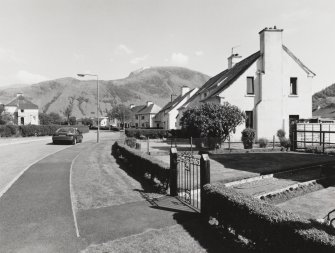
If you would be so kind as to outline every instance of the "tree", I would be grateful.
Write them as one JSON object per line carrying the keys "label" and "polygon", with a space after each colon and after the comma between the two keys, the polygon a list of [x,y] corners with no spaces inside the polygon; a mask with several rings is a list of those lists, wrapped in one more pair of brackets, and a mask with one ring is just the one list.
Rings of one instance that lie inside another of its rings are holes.
{"label": "tree", "polygon": [[76,118],[75,116],[71,116],[69,119],[69,121],[68,121],[70,125],[76,125],[76,121],[77,123]]}
{"label": "tree", "polygon": [[129,121],[131,119],[132,111],[124,105],[123,104],[119,104],[114,107],[109,111],[108,111],[107,115],[109,119],[116,119],[124,124],[125,121]]}
{"label": "tree", "polygon": [[0,119],[0,125],[14,124],[15,123],[15,119],[14,119],[13,115],[5,111],[3,111],[0,116],[1,116]]}
{"label": "tree", "polygon": [[51,124],[61,124],[62,120],[63,121],[61,116],[57,113],[53,112],[52,111],[49,115],[51,122]]}
{"label": "tree", "polygon": [[51,119],[50,115],[49,115],[46,113],[40,113],[39,115],[39,119],[40,125],[47,125],[51,124]]}
{"label": "tree", "polygon": [[214,137],[219,141],[216,144],[224,142],[232,131],[245,120],[246,117],[244,112],[243,112],[237,107],[226,102],[222,105],[211,103],[205,103],[193,108],[191,108],[185,111],[181,119],[181,124],[183,129],[184,129],[194,137]]}
{"label": "tree", "polygon": [[72,114],[73,109],[73,105],[69,104],[65,109],[63,113],[67,120],[67,123],[70,124],[70,118]]}

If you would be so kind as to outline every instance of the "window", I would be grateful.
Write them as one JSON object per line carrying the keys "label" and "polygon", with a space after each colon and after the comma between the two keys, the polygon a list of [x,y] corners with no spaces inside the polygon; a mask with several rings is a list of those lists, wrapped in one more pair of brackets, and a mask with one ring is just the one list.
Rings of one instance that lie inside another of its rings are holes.
{"label": "window", "polygon": [[253,111],[245,111],[246,115],[246,128],[253,128]]}
{"label": "window", "polygon": [[141,116],[141,119],[144,120],[145,118],[145,116]]}
{"label": "window", "polygon": [[135,127],[138,128],[138,123],[135,123]]}
{"label": "window", "polygon": [[290,80],[290,95],[297,95],[297,78],[295,77],[291,77]]}
{"label": "window", "polygon": [[21,109],[21,113],[25,112],[23,111],[25,110]]}
{"label": "window", "polygon": [[254,95],[254,77],[247,77],[247,94],[250,95]]}
{"label": "window", "polygon": [[138,120],[138,115],[137,116],[136,114],[135,119]]}

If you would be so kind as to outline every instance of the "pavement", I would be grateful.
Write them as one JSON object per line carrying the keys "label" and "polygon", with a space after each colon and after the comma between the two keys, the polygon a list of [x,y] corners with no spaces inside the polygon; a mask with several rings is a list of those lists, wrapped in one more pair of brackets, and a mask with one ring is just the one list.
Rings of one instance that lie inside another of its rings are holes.
{"label": "pavement", "polygon": [[[83,210],[75,208],[71,200],[72,190],[70,183],[70,176],[71,170],[80,154],[90,154],[92,150],[102,145],[110,144],[110,137],[101,138],[101,143],[97,145],[91,140],[75,146],[65,146],[65,149],[59,150],[29,166],[13,183],[9,189],[0,196],[0,252],[18,252],[22,253],[39,252],[80,252],[92,244],[99,244],[112,241],[119,238],[126,238],[132,235],[193,221],[199,218],[199,214],[172,197],[148,195],[143,189],[136,189],[142,200],[128,203],[88,209]],[[109,152],[105,155],[110,157],[110,147]],[[17,147],[24,144],[19,142]],[[114,170],[121,170],[115,166]],[[17,145],[9,145],[13,148]]]}

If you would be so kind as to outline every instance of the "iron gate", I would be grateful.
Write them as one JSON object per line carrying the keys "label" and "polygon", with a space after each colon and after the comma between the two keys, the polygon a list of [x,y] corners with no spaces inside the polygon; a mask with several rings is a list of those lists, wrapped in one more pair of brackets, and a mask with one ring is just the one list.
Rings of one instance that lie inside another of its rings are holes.
{"label": "iron gate", "polygon": [[200,182],[200,157],[195,156],[190,152],[178,152],[177,157],[177,195],[180,200],[184,203],[197,210],[198,212],[200,209],[200,189],[201,191]]}

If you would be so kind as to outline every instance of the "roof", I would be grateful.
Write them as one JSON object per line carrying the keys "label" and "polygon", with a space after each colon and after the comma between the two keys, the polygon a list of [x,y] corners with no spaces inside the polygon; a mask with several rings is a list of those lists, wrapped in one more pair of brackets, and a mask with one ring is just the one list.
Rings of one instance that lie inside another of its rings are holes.
{"label": "roof", "polygon": [[166,104],[159,112],[160,114],[160,112],[164,112],[166,110],[171,110],[176,106],[193,91],[197,88],[195,88],[191,90],[186,93],[182,96],[180,95],[172,101]]}
{"label": "roof", "polygon": [[14,106],[18,108],[19,109],[38,109],[38,106],[27,99],[23,96],[21,95],[17,97],[5,106]]}
{"label": "roof", "polygon": [[297,58],[285,45],[282,45],[283,50],[300,66],[308,75],[314,77],[316,74],[313,72]]}
{"label": "roof", "polygon": [[153,114],[158,113],[161,109],[161,107],[160,107],[155,104],[150,104],[152,105],[146,106],[142,109],[135,114]]}
{"label": "roof", "polygon": [[131,108],[131,110],[133,113],[137,113],[138,112],[146,107],[146,105],[137,105],[139,106],[135,106]]}
{"label": "roof", "polygon": [[240,76],[261,56],[260,51],[257,51],[257,52],[253,54],[241,61],[237,63],[231,68],[224,71],[220,73],[220,77],[216,78],[216,79],[213,84],[209,86],[206,90],[215,88],[214,89],[209,96],[204,99],[203,101],[204,101],[210,98],[219,94],[224,90],[227,88]]}

